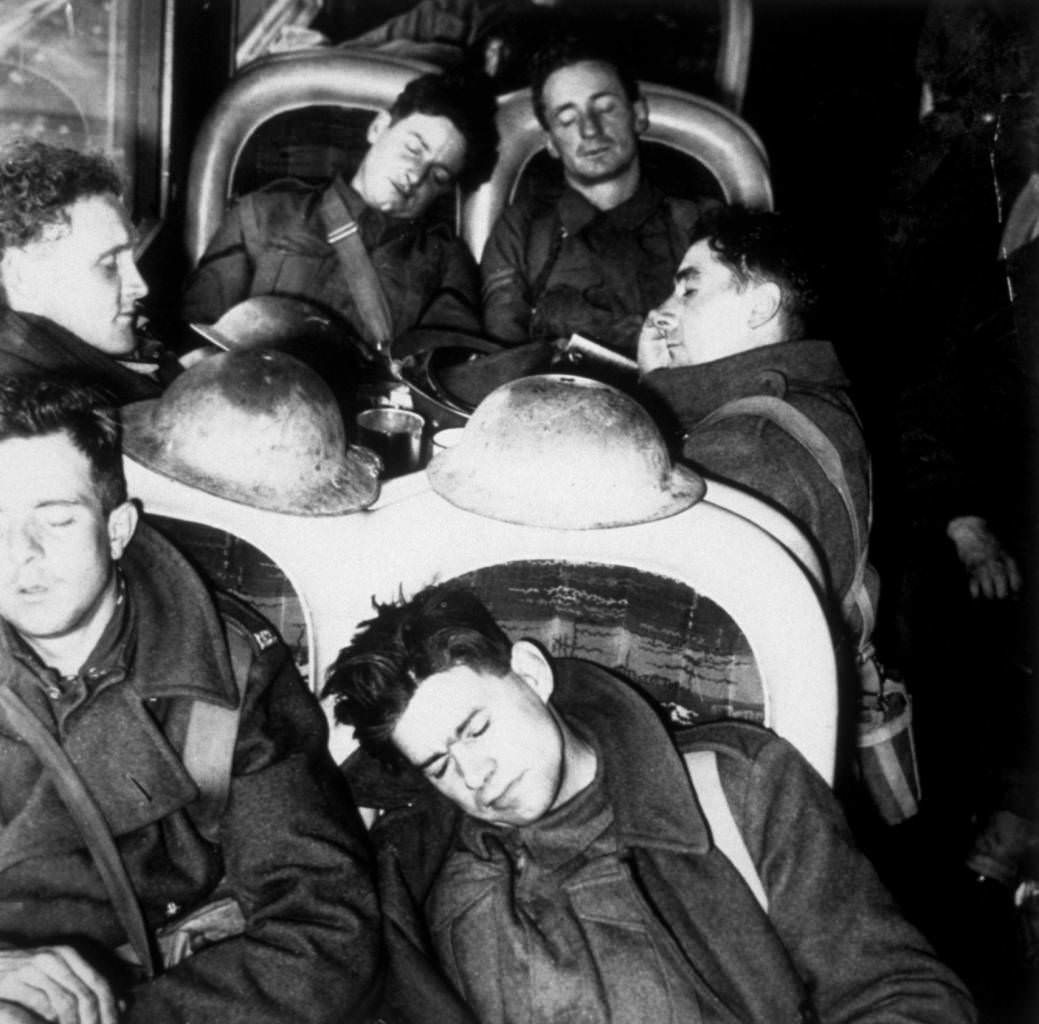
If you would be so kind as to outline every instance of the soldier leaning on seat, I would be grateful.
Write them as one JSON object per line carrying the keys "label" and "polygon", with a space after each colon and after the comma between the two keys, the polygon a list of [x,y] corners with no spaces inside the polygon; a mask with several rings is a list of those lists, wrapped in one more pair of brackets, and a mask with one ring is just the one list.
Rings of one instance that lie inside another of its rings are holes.
{"label": "soldier leaning on seat", "polygon": [[[199,1021],[243,1022],[331,1022],[362,1017],[375,985],[379,953],[377,910],[361,823],[326,750],[326,719],[279,641],[255,614],[231,599],[214,600],[182,556],[137,520],[137,507],[127,500],[115,416],[90,389],[29,377],[0,380],[0,759],[0,1018],[17,1024]],[[223,940],[207,946],[175,925],[192,910],[197,932]],[[168,934],[162,972],[156,950],[158,932]],[[212,724],[222,714],[234,718],[229,728]]]}
{"label": "soldier leaning on seat", "polygon": [[507,208],[489,237],[481,262],[485,330],[494,339],[510,345],[533,340],[552,342],[578,334],[634,359],[640,326],[646,314],[667,297],[673,272],[688,245],[705,203],[665,196],[642,173],[638,138],[648,127],[649,112],[636,82],[614,55],[600,46],[565,36],[542,49],[535,57],[532,75],[532,99],[550,155],[561,162],[565,184],[562,193],[522,198]]}
{"label": "soldier leaning on seat", "polygon": [[449,225],[431,222],[427,216],[433,202],[459,184],[471,188],[489,176],[496,154],[495,100],[486,82],[458,73],[422,75],[409,83],[388,110],[380,111],[367,130],[369,148],[353,173],[342,172],[321,189],[283,181],[243,197],[229,210],[186,286],[182,312],[188,322],[214,323],[232,306],[250,297],[271,294],[306,300],[338,316],[353,330],[356,344],[368,353],[387,352],[391,342],[408,332],[434,329],[480,334],[478,275],[471,255]]}
{"label": "soldier leaning on seat", "polygon": [[[354,726],[364,752],[345,767],[386,810],[373,827],[390,965],[383,1019],[398,1022],[608,1021],[625,1024],[664,1020],[870,1022],[907,1021],[952,1024],[976,1019],[965,990],[904,920],[853,843],[827,785],[788,744],[755,725],[720,723],[691,730],[682,750],[706,755],[716,774],[695,769],[672,745],[656,714],[634,690],[597,666],[571,658],[552,662],[530,641],[511,643],[481,603],[468,591],[440,586],[398,605],[382,605],[341,653],[327,680],[339,719]],[[717,825],[726,818],[742,838],[723,851]],[[728,811],[705,812],[710,791]],[[371,756],[399,768],[380,776]]]}

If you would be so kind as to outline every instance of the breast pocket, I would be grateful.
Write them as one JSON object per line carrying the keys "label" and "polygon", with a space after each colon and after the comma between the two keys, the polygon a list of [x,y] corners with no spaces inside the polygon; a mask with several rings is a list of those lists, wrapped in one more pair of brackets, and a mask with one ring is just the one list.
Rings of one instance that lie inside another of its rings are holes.
{"label": "breast pocket", "polygon": [[[610,1024],[660,1024],[677,1020],[676,1006],[684,998],[676,989],[675,980],[656,941],[649,917],[650,912],[639,895],[629,874],[620,863],[599,866],[594,875],[583,877],[566,887],[573,909],[582,929],[609,1014]],[[683,1019],[699,1019],[683,1015]]]}

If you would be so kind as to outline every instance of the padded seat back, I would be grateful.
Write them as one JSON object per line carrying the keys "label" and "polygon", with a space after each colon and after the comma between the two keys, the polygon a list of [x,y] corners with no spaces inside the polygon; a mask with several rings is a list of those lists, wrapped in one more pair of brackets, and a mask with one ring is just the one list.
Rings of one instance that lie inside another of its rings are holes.
{"label": "padded seat back", "polygon": [[[662,146],[691,158],[716,182],[718,194],[727,202],[771,210],[773,200],[766,153],[760,140],[747,123],[720,104],[665,86],[644,82],[640,86],[649,108],[649,124],[642,141]],[[528,165],[543,149],[544,134],[533,110],[530,89],[522,89],[499,100],[498,125],[502,140],[497,164],[490,179],[465,200],[462,213],[462,235],[478,259],[495,222],[515,196]]]}
{"label": "padded seat back", "polygon": [[554,657],[574,657],[592,661],[630,681],[664,709],[675,725],[729,718],[765,722],[765,700],[761,679],[748,641],[730,615],[714,601],[678,580],[631,567],[592,563],[534,560],[508,562],[462,574],[455,581],[475,591],[512,639],[533,639]]}
{"label": "padded seat back", "polygon": [[[282,115],[322,107],[359,111],[369,115],[389,107],[412,77],[433,69],[418,62],[366,52],[323,49],[280,54],[254,61],[234,78],[203,122],[192,155],[188,182],[185,241],[191,265],[197,263],[217,228],[234,190],[236,168],[249,142],[262,127]],[[282,151],[283,172],[302,166],[304,176],[323,176],[338,162],[356,157],[358,153],[341,153],[335,145],[332,152]],[[341,134],[345,146],[356,150],[359,129],[361,141],[367,126],[367,117],[363,126],[344,125]],[[295,138],[287,127],[286,146],[309,145],[308,139]],[[245,181],[245,189],[257,186],[258,180]]]}

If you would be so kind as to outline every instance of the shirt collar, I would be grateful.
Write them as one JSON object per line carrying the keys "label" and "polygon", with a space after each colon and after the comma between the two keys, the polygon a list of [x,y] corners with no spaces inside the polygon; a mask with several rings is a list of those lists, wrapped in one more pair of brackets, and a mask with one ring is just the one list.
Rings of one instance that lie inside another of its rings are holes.
{"label": "shirt collar", "polygon": [[351,217],[358,224],[364,244],[369,248],[395,238],[418,234],[423,218],[413,219],[393,218],[367,205],[362,197],[341,174],[337,174],[330,186],[337,191],[344,202]]}
{"label": "shirt collar", "polygon": [[598,209],[576,190],[567,185],[558,202],[558,211],[564,231],[569,235],[576,235],[598,219],[617,228],[629,230],[637,227],[647,220],[659,206],[663,198],[662,193],[648,182],[643,175],[634,194],[616,207],[606,211]]}
{"label": "shirt collar", "polygon": [[615,846],[612,838],[613,812],[603,780],[601,769],[597,769],[594,780],[580,792],[533,824],[519,827],[499,826],[466,816],[459,833],[459,843],[482,859],[490,858],[496,846],[503,848],[514,860],[524,851],[544,870],[553,870],[580,856],[594,844],[606,840]]}
{"label": "shirt collar", "polygon": [[644,377],[642,385],[648,392],[660,396],[685,424],[697,421],[733,399],[760,394],[783,398],[791,386],[801,390],[811,387],[846,389],[848,381],[831,343],[817,340],[797,340],[765,346],[699,365],[653,370]]}
{"label": "shirt collar", "polygon": [[130,669],[131,651],[127,641],[132,631],[132,612],[130,607],[129,592],[121,572],[116,566],[116,580],[117,594],[115,608],[95,646],[75,675],[63,676],[55,669],[45,664],[28,642],[6,620],[0,620],[2,642],[12,657],[21,662],[29,671],[34,681],[53,698],[59,690],[66,713],[107,686],[124,678]]}

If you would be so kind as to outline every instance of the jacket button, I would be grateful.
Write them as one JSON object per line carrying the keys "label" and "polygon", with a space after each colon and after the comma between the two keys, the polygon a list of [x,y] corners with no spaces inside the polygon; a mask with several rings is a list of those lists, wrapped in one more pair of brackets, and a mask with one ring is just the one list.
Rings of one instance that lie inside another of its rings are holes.
{"label": "jacket button", "polygon": [[167,918],[171,918],[180,912],[180,907],[176,902],[168,901],[165,907],[165,914]]}

